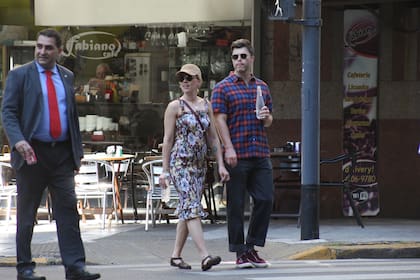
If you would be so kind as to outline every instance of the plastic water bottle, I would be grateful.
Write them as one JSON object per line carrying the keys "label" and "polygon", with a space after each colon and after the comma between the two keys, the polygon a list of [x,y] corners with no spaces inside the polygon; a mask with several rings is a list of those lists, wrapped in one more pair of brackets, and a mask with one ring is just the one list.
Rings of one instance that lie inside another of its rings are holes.
{"label": "plastic water bottle", "polygon": [[261,86],[257,86],[257,91],[255,109],[256,107],[256,115],[257,119],[262,119],[262,117],[260,117],[260,112],[261,108],[265,106],[264,98],[263,97],[262,93]]}
{"label": "plastic water bottle", "polygon": [[169,180],[166,180],[166,188],[161,188],[161,198],[163,202],[168,203],[170,200],[170,189]]}

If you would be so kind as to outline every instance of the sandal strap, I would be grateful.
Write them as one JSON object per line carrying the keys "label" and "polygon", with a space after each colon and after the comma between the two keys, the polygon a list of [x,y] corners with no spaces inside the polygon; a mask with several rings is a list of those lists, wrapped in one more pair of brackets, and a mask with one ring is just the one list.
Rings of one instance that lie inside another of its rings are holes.
{"label": "sandal strap", "polygon": [[[182,257],[174,257],[170,259],[170,264],[173,266],[183,269],[191,269],[191,266],[187,263],[184,261]],[[180,262],[175,262],[178,261]]]}
{"label": "sandal strap", "polygon": [[204,271],[208,270],[213,266],[219,264],[221,260],[221,258],[217,256],[215,257],[209,255],[203,259],[201,263],[202,269]]}
{"label": "sandal strap", "polygon": [[206,261],[211,259],[212,258],[211,255],[206,256],[205,258],[203,258],[201,263],[202,263],[203,266],[206,262]]}

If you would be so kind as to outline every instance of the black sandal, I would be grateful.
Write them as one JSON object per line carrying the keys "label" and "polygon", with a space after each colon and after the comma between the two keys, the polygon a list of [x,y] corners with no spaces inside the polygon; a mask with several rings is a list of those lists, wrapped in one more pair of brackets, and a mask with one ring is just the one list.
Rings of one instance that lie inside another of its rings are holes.
{"label": "black sandal", "polygon": [[174,257],[170,259],[170,265],[176,267],[180,268],[181,269],[191,269],[191,266],[182,259],[182,257]]}
{"label": "black sandal", "polygon": [[209,270],[212,266],[217,265],[221,262],[221,258],[218,256],[213,257],[210,255],[209,255],[202,260],[201,265],[202,270],[205,271]]}

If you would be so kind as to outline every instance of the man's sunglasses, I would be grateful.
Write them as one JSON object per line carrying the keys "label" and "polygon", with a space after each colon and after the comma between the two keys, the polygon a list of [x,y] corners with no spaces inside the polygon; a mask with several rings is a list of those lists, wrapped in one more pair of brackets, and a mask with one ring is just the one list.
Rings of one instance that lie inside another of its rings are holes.
{"label": "man's sunglasses", "polygon": [[230,57],[234,60],[237,60],[239,57],[239,55],[241,59],[246,59],[248,55],[244,53],[240,54],[241,55],[235,54]]}
{"label": "man's sunglasses", "polygon": [[194,76],[184,73],[182,73],[177,76],[179,82],[183,82],[185,79],[189,82],[193,80]]}

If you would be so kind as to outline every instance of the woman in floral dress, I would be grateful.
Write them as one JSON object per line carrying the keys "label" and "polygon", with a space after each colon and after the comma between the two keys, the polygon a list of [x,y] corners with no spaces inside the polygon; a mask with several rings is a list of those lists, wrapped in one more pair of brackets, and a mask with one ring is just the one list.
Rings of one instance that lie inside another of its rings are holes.
{"label": "woman in floral dress", "polygon": [[185,64],[176,75],[183,94],[180,98],[169,103],[165,112],[164,125],[163,156],[163,172],[159,179],[160,186],[165,187],[167,180],[172,180],[179,195],[179,203],[176,210],[179,220],[177,226],[175,242],[170,264],[181,269],[191,269],[191,266],[182,259],[181,254],[189,233],[190,234],[201,256],[201,267],[203,271],[207,270],[221,262],[221,257],[209,255],[204,239],[201,221],[206,215],[201,204],[201,200],[207,168],[206,161],[208,143],[217,161],[219,177],[222,182],[229,180],[229,174],[225,168],[218,137],[213,121],[213,115],[210,103],[197,95],[199,89],[202,83],[202,76],[199,67],[193,64]]}

